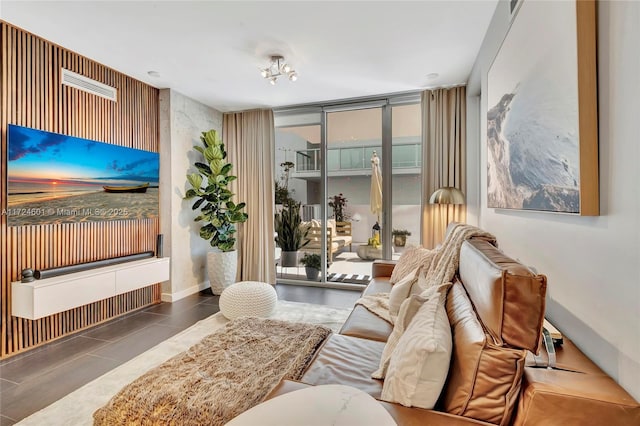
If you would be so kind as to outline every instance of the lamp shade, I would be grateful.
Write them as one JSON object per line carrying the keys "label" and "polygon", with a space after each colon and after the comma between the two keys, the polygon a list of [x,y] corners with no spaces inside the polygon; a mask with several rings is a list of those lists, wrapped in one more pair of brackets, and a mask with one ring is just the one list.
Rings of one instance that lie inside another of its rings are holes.
{"label": "lamp shade", "polygon": [[465,202],[464,195],[462,191],[457,188],[453,187],[443,187],[436,190],[431,196],[429,200],[429,204],[464,204]]}

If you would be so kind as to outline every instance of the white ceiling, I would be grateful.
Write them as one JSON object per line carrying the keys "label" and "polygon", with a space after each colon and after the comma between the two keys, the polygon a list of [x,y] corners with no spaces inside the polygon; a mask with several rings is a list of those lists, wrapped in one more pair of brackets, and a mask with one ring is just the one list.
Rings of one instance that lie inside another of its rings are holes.
{"label": "white ceiling", "polygon": [[[224,112],[259,107],[275,107],[408,91],[464,83],[467,79],[498,0],[385,2],[366,1],[334,2],[310,1],[285,2],[259,1],[41,1],[5,1],[0,1],[0,18],[58,44],[159,88],[168,87]],[[300,74],[295,84],[283,78],[273,87],[258,74],[272,54],[281,54]],[[148,71],[159,71],[160,78],[149,77]],[[429,73],[439,73],[439,78],[427,79]]]}

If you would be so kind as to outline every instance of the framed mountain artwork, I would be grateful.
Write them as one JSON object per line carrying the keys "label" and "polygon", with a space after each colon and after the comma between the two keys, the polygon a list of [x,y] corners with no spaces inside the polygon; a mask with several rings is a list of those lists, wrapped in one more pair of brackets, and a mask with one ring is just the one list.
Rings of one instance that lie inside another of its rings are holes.
{"label": "framed mountain artwork", "polygon": [[487,117],[487,191],[489,208],[527,210],[586,215],[599,215],[596,56],[596,8],[594,1],[541,2],[522,0],[505,38],[488,72]]}

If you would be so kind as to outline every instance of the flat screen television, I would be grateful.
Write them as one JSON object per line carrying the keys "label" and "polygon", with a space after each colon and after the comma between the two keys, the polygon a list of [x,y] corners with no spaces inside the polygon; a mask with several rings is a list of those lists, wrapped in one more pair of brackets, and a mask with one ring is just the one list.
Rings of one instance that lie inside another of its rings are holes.
{"label": "flat screen television", "polygon": [[43,224],[90,221],[141,219],[158,217],[159,153],[152,152],[43,131],[10,124],[8,128],[7,195],[7,205],[5,211],[8,226],[38,225]]}

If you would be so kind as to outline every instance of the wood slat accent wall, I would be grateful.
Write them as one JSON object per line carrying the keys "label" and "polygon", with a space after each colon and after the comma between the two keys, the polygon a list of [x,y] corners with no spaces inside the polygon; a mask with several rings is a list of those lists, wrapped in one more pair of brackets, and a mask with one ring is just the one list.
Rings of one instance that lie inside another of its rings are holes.
{"label": "wood slat accent wall", "polygon": [[[159,152],[159,90],[0,20],[0,118],[1,140],[0,163],[1,171],[0,182],[1,210],[7,207],[7,131],[8,123],[155,152]],[[1,331],[0,357],[6,357],[142,307],[160,301],[160,284],[155,285],[38,320],[32,321],[11,316],[11,281],[20,280],[20,271],[25,268],[46,269],[153,250],[159,229],[159,219],[94,222],[31,226],[8,227],[6,214],[0,217],[0,301],[2,312],[0,327]],[[118,89],[118,101],[114,102],[61,84],[61,68],[65,68]]]}

